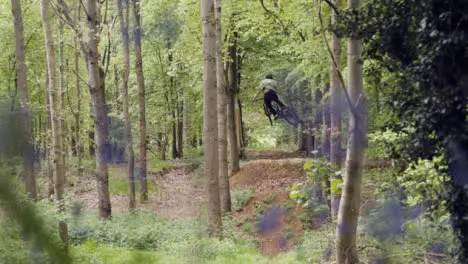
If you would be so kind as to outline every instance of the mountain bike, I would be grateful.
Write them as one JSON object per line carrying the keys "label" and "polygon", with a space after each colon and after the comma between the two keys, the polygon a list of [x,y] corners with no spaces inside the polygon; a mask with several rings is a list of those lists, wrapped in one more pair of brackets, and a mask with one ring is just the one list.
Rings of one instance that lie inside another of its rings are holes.
{"label": "mountain bike", "polygon": [[[302,123],[294,108],[286,106],[285,104],[282,108],[277,102],[273,101],[272,103],[272,107],[277,113],[277,118],[275,119],[280,119],[286,122],[296,128],[298,125]],[[264,104],[263,105],[265,113],[268,118],[270,122],[271,127],[273,124],[272,117],[271,119],[272,114],[269,108]],[[254,102],[262,100],[263,102],[263,98],[261,98],[254,101]]]}

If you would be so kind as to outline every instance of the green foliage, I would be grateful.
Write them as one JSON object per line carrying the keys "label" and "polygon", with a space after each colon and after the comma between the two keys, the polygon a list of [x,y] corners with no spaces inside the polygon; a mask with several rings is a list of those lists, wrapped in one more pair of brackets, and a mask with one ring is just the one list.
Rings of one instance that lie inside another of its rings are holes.
{"label": "green foliage", "polygon": [[255,190],[254,188],[246,189],[235,188],[235,189],[231,191],[232,203],[232,208],[234,211],[238,211],[242,210],[242,209],[254,195],[255,194]]}
{"label": "green foliage", "polygon": [[397,178],[398,182],[406,189],[407,195],[407,202],[409,206],[415,206],[427,201],[435,201],[439,199],[441,193],[444,189],[444,184],[448,183],[448,176],[440,173],[448,168],[443,161],[444,157],[442,155],[433,158],[432,160],[426,160],[420,159],[416,162],[412,163],[404,172],[403,175]]}
{"label": "green foliage", "polygon": [[395,132],[388,129],[384,131],[379,131],[369,134],[368,137],[369,146],[366,150],[367,157],[370,159],[380,159],[391,158],[391,155],[395,149],[401,148],[402,141],[406,139],[405,134]]}
{"label": "green foliage", "polygon": [[330,181],[330,192],[333,194],[340,195],[342,186],[341,171],[336,169],[336,165],[323,158],[319,158],[321,159],[316,159],[305,162],[303,166],[307,174],[308,184],[306,184],[301,187],[295,184],[291,187],[289,197],[293,200],[299,205],[308,206],[308,193],[310,188],[310,184],[316,185],[318,189],[317,191],[324,190],[328,193],[327,185],[327,181]]}
{"label": "green foliage", "polygon": [[[9,178],[12,177],[0,170],[0,206],[2,207],[0,213],[0,224],[3,226],[0,230],[0,260],[9,260],[5,263],[18,263],[27,262],[29,257],[33,259],[58,263],[71,263],[70,256],[63,249],[60,242],[57,230],[57,224],[59,219],[64,219],[62,215],[57,215],[51,206],[47,202],[43,202],[36,204],[26,198],[23,191]],[[30,255],[23,254],[20,249],[29,250]]]}
{"label": "green foliage", "polygon": [[100,221],[92,216],[86,216],[73,224],[69,228],[70,241],[74,244],[80,244],[89,240],[93,240],[100,244],[105,244],[120,247],[124,247],[138,249],[157,249],[166,248],[172,243],[187,240],[192,240],[196,238],[196,234],[203,232],[204,226],[194,222],[172,222],[162,219],[151,213],[140,212],[135,214],[126,214],[118,216],[114,216],[111,220],[105,221]]}

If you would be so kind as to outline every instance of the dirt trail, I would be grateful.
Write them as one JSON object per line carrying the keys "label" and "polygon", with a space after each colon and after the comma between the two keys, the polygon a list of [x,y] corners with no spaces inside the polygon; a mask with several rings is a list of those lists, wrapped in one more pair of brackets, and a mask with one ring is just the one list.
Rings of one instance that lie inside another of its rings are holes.
{"label": "dirt trail", "polygon": [[[203,185],[200,178],[200,171],[186,168],[174,168],[176,169],[167,170],[163,173],[152,173],[148,175],[149,187],[149,195],[147,203],[141,203],[137,202],[137,209],[140,210],[154,212],[158,215],[171,220],[184,219],[196,219],[200,217],[200,207],[204,203]],[[74,199],[81,202],[86,210],[96,210],[98,205],[96,195],[97,193],[95,181],[91,179],[86,179],[79,184],[87,188],[84,188],[73,195]],[[112,213],[117,214],[128,211],[128,196],[124,194],[121,195],[111,194]],[[124,166],[112,166],[111,175],[111,181],[114,179],[124,180],[126,169]],[[138,189],[137,191],[137,201],[138,199]],[[127,182],[123,181],[124,185]]]}
{"label": "dirt trail", "polygon": [[[290,186],[302,180],[304,173],[302,168],[305,158],[295,158],[277,159],[283,154],[274,153],[273,159],[261,159],[243,162],[240,171],[230,178],[231,189],[239,188],[244,189],[255,188],[255,194],[241,211],[232,213],[234,217],[244,224],[248,224],[252,227],[249,233],[260,241],[260,249],[265,255],[274,256],[280,252],[289,251],[302,235],[302,225],[298,217],[301,213],[301,209],[294,206],[288,195]],[[177,168],[160,173],[154,173],[148,176],[150,187],[149,199],[147,203],[137,205],[139,210],[150,211],[169,219],[174,220],[201,219],[205,198],[202,177],[202,168],[195,169]],[[75,193],[74,198],[81,201],[87,210],[97,210],[96,185],[90,178],[87,182],[79,183],[87,186],[83,191]],[[125,192],[120,195],[111,195],[112,213],[117,214],[127,211],[128,199]],[[112,179],[119,178],[125,185],[125,166],[113,166],[111,171]],[[286,154],[297,157],[296,154]],[[242,226],[238,226],[241,231]]]}

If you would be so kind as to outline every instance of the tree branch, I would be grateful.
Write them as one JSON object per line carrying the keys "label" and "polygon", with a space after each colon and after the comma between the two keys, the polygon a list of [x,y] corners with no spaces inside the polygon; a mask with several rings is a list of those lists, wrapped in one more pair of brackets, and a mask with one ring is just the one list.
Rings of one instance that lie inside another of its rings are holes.
{"label": "tree branch", "polygon": [[288,34],[288,31],[281,19],[274,13],[268,9],[266,7],[264,3],[264,0],[260,0],[260,2],[262,6],[266,13],[267,13],[274,17],[278,22],[282,28],[284,33],[287,34]]}
{"label": "tree branch", "polygon": [[[73,30],[77,37],[80,44],[80,47],[84,55],[85,54],[86,54],[87,49],[87,45],[84,43],[81,29],[79,26],[75,26],[80,23],[78,23],[70,16],[69,9],[67,5],[64,0],[58,0],[57,5],[53,4],[52,5],[57,12],[55,13],[59,14],[60,18]],[[84,9],[86,13],[86,8],[84,8]],[[88,14],[87,15],[89,18]]]}
{"label": "tree branch", "polygon": [[332,8],[337,15],[341,14],[340,13],[338,9],[333,3],[328,0],[322,0],[324,1]]}
{"label": "tree branch", "polygon": [[327,48],[327,50],[329,54],[337,73],[342,88],[344,92],[347,103],[351,113],[352,113],[355,118],[359,116],[357,112],[356,107],[352,102],[347,90],[346,87],[343,76],[340,69],[339,68],[335,58],[327,40],[325,30],[323,24],[323,20],[321,10],[321,6],[322,0],[320,0],[319,7],[318,15],[319,17],[322,35]]}

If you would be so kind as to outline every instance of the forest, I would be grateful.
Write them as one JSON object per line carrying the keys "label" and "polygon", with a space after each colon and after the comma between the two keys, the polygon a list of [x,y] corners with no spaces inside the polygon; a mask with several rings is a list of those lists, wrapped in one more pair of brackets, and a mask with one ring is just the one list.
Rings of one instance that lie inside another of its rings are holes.
{"label": "forest", "polygon": [[468,263],[468,0],[47,0],[1,0],[0,5],[0,50],[0,107],[0,263],[266,263],[407,264]]}

